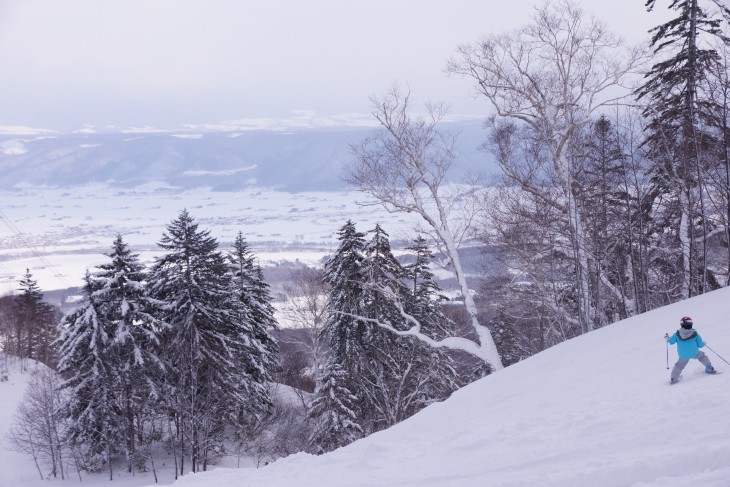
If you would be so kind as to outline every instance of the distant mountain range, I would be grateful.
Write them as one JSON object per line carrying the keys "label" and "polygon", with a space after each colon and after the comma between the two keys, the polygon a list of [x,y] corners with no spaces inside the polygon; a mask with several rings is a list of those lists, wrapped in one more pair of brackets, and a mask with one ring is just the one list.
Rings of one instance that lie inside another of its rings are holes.
{"label": "distant mountain range", "polygon": [[[254,130],[241,132],[143,131],[132,133],[89,133],[20,135],[0,134],[0,188],[8,189],[21,186],[71,186],[90,183],[105,183],[121,187],[134,187],[151,181],[162,182],[176,187],[189,188],[205,186],[220,191],[232,191],[243,187],[260,186],[295,192],[338,190],[346,186],[341,178],[345,165],[352,160],[350,144],[358,142],[372,132],[371,128],[298,129],[289,131]],[[480,121],[444,124],[446,130],[459,132],[458,146],[460,157],[450,177],[456,182],[468,174],[490,174],[496,171],[491,155],[477,149],[486,135]]]}

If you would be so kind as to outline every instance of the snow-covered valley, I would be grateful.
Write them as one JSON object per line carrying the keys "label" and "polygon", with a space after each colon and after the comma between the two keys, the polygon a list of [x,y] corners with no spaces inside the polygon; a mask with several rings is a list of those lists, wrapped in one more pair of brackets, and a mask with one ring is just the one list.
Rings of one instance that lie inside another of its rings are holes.
{"label": "snow-covered valley", "polygon": [[58,188],[30,187],[0,191],[0,206],[3,223],[0,227],[0,291],[4,293],[15,289],[20,275],[28,268],[44,290],[62,289],[80,284],[85,270],[102,262],[116,234],[120,233],[145,262],[150,263],[158,252],[157,243],[169,222],[185,209],[224,246],[229,245],[240,230],[249,242],[264,266],[283,261],[316,263],[336,246],[336,230],[349,218],[365,231],[378,223],[387,228],[394,240],[411,236],[410,228],[415,216],[387,213],[379,206],[362,206],[357,203],[367,201],[366,196],[352,191],[295,193],[254,188],[231,192],[212,191],[207,187],[183,189],[160,183],[150,183],[130,189],[122,189],[100,184]]}

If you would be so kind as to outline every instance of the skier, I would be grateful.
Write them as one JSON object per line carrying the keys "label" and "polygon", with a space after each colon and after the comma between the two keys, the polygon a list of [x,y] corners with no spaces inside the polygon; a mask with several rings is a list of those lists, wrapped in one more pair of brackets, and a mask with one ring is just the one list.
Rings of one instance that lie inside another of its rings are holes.
{"label": "skier", "polygon": [[673,384],[679,381],[680,374],[690,359],[696,359],[705,366],[705,371],[710,374],[717,373],[706,354],[698,349],[706,345],[699,334],[693,328],[693,322],[690,317],[684,316],[680,321],[681,328],[671,336],[665,333],[665,340],[670,344],[677,344],[678,360],[672,369],[670,383]]}

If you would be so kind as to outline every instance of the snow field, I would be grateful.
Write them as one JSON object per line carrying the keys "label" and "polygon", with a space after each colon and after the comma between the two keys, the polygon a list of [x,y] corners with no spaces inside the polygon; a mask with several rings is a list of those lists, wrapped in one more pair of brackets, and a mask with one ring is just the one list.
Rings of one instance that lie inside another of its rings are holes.
{"label": "snow field", "polygon": [[149,261],[160,252],[156,245],[169,222],[185,209],[226,248],[241,230],[261,261],[301,260],[312,264],[336,248],[336,231],[350,217],[362,231],[371,229],[379,222],[394,238],[413,237],[409,229],[417,218],[413,215],[390,214],[378,206],[358,206],[358,202],[368,200],[363,194],[354,191],[293,193],[257,188],[248,188],[233,192],[212,191],[208,188],[182,189],[151,182],[146,186],[124,189],[95,184],[66,188],[28,187],[12,191],[0,190],[0,207],[8,222],[0,226],[0,292],[12,292],[17,286],[17,279],[28,267],[45,291],[81,285],[85,269],[106,261],[104,254],[108,252],[117,233],[121,233],[134,251],[140,253],[143,261]]}
{"label": "snow field", "polygon": [[25,392],[25,388],[30,377],[29,373],[20,373],[12,366],[8,381],[0,382],[0,452],[0,485],[6,487],[24,485],[32,485],[28,482],[39,482],[39,477],[31,456],[12,451],[8,444],[7,436],[15,411]]}

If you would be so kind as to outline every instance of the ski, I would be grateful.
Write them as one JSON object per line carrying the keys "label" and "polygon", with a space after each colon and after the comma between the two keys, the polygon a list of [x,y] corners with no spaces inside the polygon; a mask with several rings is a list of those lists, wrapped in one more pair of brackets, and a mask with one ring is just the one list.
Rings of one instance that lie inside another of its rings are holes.
{"label": "ski", "polygon": [[[714,372],[710,373],[704,373],[707,375],[720,375],[724,373],[724,371],[720,371],[716,370]],[[678,380],[676,382],[672,382],[670,379],[669,383],[670,385],[674,385],[681,381],[682,380],[682,376],[680,376]]]}

